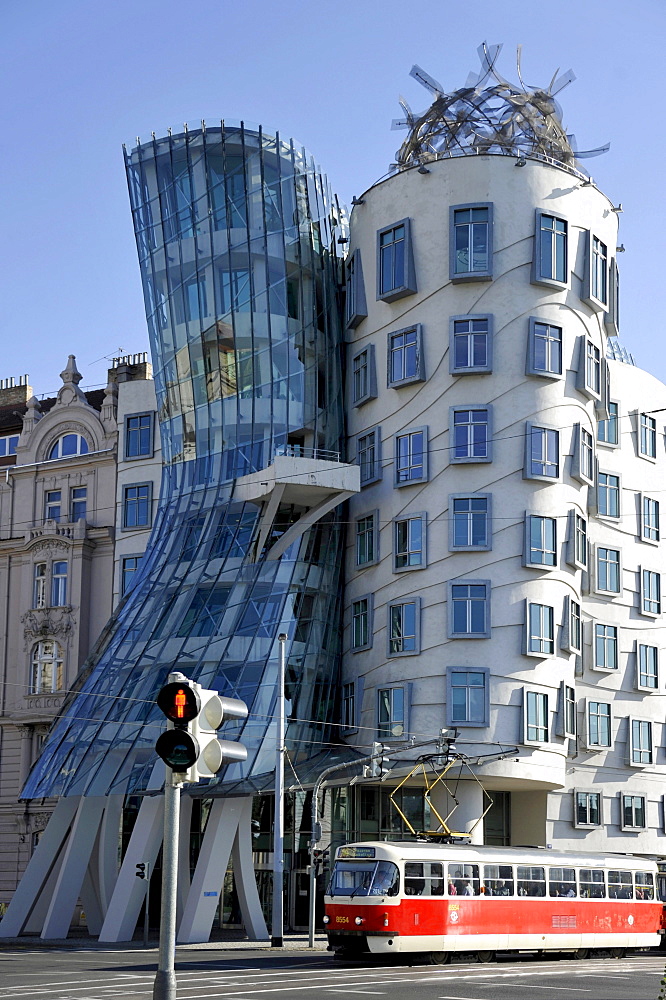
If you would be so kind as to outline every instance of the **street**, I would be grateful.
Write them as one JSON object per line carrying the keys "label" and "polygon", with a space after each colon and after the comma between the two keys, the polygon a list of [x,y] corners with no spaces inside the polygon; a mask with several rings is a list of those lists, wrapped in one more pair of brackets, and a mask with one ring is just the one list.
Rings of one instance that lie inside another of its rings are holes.
{"label": "street", "polygon": [[[273,997],[277,1000],[347,994],[352,997],[373,996],[409,1000],[532,1000],[551,997],[555,1000],[657,1000],[666,956],[642,953],[623,959],[597,958],[586,961],[565,960],[510,959],[486,965],[459,961],[444,967],[421,964],[366,962],[351,965],[334,960],[329,953],[298,951],[276,953],[262,949],[230,952],[192,947],[177,950],[178,1000],[256,1000]],[[119,950],[115,951],[33,948],[29,945],[22,949],[14,946],[0,952],[4,1000],[145,1000],[152,996],[157,951]]]}

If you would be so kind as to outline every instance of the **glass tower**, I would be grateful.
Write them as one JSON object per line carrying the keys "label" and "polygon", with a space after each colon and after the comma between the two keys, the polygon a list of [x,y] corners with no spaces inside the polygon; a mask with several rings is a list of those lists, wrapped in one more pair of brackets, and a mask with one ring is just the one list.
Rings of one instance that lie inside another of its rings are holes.
{"label": "glass tower", "polygon": [[[115,612],[88,661],[24,788],[23,797],[132,793],[146,789],[155,762],[154,741],[165,724],[153,698],[174,668],[209,688],[248,702],[249,720],[225,726],[224,737],[241,739],[248,748],[248,762],[231,765],[211,782],[242,781],[249,789],[274,766],[278,633],[289,634],[286,695],[291,704],[288,744],[295,759],[310,756],[325,739],[336,693],[343,533],[331,512],[300,533],[293,526],[315,503],[304,486],[313,482],[312,469],[338,469],[343,442],[341,354],[336,248],[344,224],[326,181],[305,151],[275,135],[222,122],[139,144],[125,158],[152,351],[164,464],[161,494],[153,532],[135,584]],[[291,460],[289,485],[272,488],[260,475],[283,456]]]}

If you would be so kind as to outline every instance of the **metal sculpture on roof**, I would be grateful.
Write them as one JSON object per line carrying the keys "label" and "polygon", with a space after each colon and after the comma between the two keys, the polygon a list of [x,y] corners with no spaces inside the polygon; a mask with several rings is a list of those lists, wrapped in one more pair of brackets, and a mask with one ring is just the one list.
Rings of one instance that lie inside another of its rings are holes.
{"label": "metal sculpture on roof", "polygon": [[562,123],[562,111],[554,96],[576,78],[573,72],[555,73],[547,88],[528,87],[523,80],[521,70],[521,45],[517,49],[517,68],[519,87],[510,83],[498,72],[496,65],[502,46],[483,43],[478,49],[482,71],[470,74],[464,87],[447,94],[442,86],[416,64],[409,73],[435,96],[432,104],[424,113],[413,113],[404,98],[399,99],[406,116],[391,123],[394,129],[409,128],[409,134],[396,154],[396,167],[400,169],[421,165],[425,161],[444,156],[493,153],[521,157],[536,156],[574,167],[578,159],[598,155],[609,150],[609,145],[582,152],[576,150],[575,137],[566,133]]}

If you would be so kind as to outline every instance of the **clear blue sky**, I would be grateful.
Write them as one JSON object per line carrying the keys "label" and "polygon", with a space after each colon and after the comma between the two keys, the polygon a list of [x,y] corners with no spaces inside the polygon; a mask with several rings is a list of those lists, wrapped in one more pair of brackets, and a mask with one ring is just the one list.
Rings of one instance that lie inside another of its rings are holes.
{"label": "clear blue sky", "polygon": [[243,3],[212,0],[6,0],[0,5],[0,41],[4,147],[0,163],[5,260],[0,281],[1,378],[27,373],[37,395],[55,390],[68,353],[75,353],[86,386],[105,382],[106,355],[147,349],[147,333],[121,153],[121,142],[202,119],[239,118],[277,128],[305,143],[326,172],[343,202],[348,202],[385,172],[404,133],[390,132],[390,120],[401,113],[396,99],[401,92],[416,110],[428,105],[427,94],[407,73],[416,61],[449,90],[464,84],[469,71],[478,69],[477,47],[482,40],[505,43],[499,68],[514,81],[516,44],[523,43],[523,76],[530,85],[547,85],[557,67],[574,70],[578,79],[560,95],[566,128],[577,136],[580,149],[612,142],[610,153],[585,163],[604,193],[625,208],[621,217],[622,341],[641,364],[666,382],[666,351],[661,338],[662,311],[654,308],[664,289],[664,171],[666,140],[663,106],[666,5],[663,0],[561,0],[553,6],[527,1],[382,0],[247,0]]}

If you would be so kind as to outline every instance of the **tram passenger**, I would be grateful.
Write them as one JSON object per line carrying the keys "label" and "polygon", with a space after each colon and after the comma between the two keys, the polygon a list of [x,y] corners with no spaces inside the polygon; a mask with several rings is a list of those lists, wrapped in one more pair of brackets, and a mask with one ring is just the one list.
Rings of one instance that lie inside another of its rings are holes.
{"label": "tram passenger", "polygon": [[457,890],[456,886],[451,878],[449,878],[448,883],[448,894],[452,896],[457,894]]}
{"label": "tram passenger", "polygon": [[463,889],[462,894],[468,896],[474,896],[474,889],[469,880],[464,880],[463,885]]}

